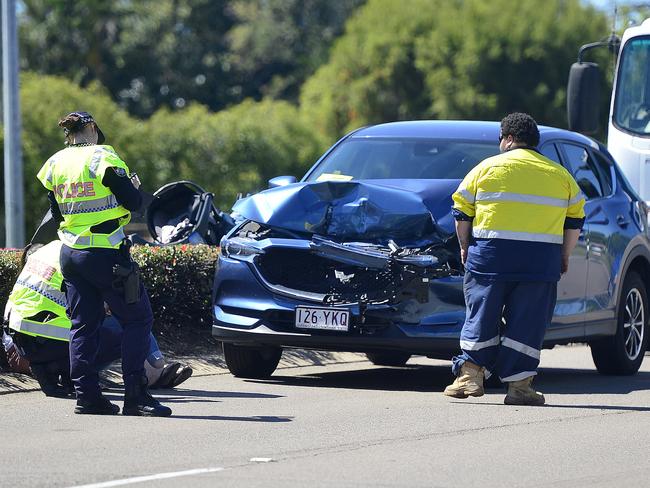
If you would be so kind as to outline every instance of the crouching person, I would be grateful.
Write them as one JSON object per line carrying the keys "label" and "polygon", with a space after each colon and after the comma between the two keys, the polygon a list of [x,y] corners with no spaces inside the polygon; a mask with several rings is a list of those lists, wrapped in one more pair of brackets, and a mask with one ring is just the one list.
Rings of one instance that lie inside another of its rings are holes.
{"label": "crouching person", "polygon": [[[21,370],[27,361],[31,371],[46,396],[63,397],[74,395],[74,389],[70,377],[69,339],[71,323],[66,314],[66,301],[62,286],[63,279],[59,263],[61,241],[54,241],[45,246],[34,246],[27,250],[24,256],[24,266],[13,288],[6,307],[4,317],[9,330],[3,331],[3,344],[11,346],[11,341],[23,360]],[[154,337],[150,334],[148,354],[144,366],[149,388],[171,388],[180,384],[191,376],[193,370],[176,363],[165,364],[164,358]],[[99,346],[97,357],[98,369],[103,369],[121,357],[122,329],[118,321],[109,314],[98,331]]]}

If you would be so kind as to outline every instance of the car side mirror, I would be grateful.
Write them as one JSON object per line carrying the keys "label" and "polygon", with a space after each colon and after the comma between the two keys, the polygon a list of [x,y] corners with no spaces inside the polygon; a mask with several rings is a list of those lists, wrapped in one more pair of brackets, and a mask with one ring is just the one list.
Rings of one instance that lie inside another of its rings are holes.
{"label": "car side mirror", "polygon": [[599,125],[600,86],[601,82],[600,69],[596,63],[586,62],[579,62],[573,64],[570,69],[567,91],[567,108],[568,126],[570,130],[585,134],[594,134],[598,131]]}
{"label": "car side mirror", "polygon": [[295,176],[279,176],[273,178],[268,181],[269,188],[273,188],[290,185],[291,184],[296,183],[297,180]]}

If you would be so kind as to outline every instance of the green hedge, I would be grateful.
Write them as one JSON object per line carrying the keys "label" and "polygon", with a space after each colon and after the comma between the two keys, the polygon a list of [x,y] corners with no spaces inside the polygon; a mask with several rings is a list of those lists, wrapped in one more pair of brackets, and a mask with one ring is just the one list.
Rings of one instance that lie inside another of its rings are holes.
{"label": "green hedge", "polygon": [[[202,245],[196,246],[180,245],[179,246],[159,247],[137,246],[133,248],[133,256],[141,267],[143,280],[148,290],[155,318],[154,329],[167,345],[187,334],[209,336],[212,321],[210,305],[212,293],[212,287],[219,248]],[[3,311],[7,299],[19,272],[21,251],[0,249],[0,303]]]}
{"label": "green hedge", "polygon": [[16,280],[20,270],[20,259],[23,251],[7,249],[0,249],[0,312],[4,312],[5,305],[8,297]]}
{"label": "green hedge", "polygon": [[210,332],[212,321],[211,302],[212,288],[218,253],[218,248],[205,245],[192,246],[186,245],[159,247],[135,246],[132,253],[135,260],[140,266],[144,283],[148,290],[154,314],[154,329],[162,335],[171,340],[186,332]]}

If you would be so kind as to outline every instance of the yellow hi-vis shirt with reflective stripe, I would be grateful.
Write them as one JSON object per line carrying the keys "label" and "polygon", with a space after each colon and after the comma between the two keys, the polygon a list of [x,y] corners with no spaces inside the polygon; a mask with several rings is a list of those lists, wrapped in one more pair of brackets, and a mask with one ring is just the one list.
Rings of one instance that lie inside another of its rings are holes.
{"label": "yellow hi-vis shirt with reflective stripe", "polygon": [[68,341],[71,323],[66,314],[66,302],[65,295],[62,289],[63,276],[60,270],[59,258],[62,242],[58,241],[53,241],[35,252],[29,257],[15,284],[9,297],[7,306],[9,311],[9,328],[24,334],[58,340]]}
{"label": "yellow hi-vis shirt with reflective stripe", "polygon": [[520,148],[514,149],[482,161],[467,174],[453,195],[454,208],[473,218],[472,234],[475,238],[504,239],[562,244],[565,218],[584,218],[584,197],[573,177],[565,168],[533,150]]}
{"label": "yellow hi-vis shirt with reflective stripe", "polygon": [[[47,189],[53,191],[63,217],[58,234],[63,243],[70,247],[80,249],[97,247],[102,248],[118,248],[125,236],[123,228],[130,220],[131,213],[118,203],[116,197],[102,182],[106,170],[110,167],[125,171],[129,176],[129,169],[110,146],[102,145],[68,147],[53,155],[40,170],[37,177]],[[108,220],[118,220],[118,228],[110,234],[93,233],[92,227]]]}

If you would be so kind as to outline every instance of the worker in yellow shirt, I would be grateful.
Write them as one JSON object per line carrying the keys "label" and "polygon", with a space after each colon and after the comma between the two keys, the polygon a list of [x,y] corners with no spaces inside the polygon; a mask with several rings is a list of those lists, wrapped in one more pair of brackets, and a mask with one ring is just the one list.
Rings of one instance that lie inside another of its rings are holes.
{"label": "worker in yellow shirt", "polygon": [[[509,387],[504,403],[519,405],[542,405],[545,397],[531,387],[540,359],[540,352],[546,328],[552,319],[560,275],[568,270],[569,257],[577,242],[584,220],[584,197],[573,177],[565,168],[540,154],[536,149],[539,142],[539,130],[533,118],[524,113],[511,113],[502,120],[499,139],[501,154],[482,161],[468,173],[453,196],[453,212],[465,270],[464,289],[466,304],[466,318],[461,333],[460,345],[462,353],[454,358],[452,370],[457,377],[444,391],[445,395],[457,398],[484,395],[483,379],[494,373]],[[502,318],[506,327],[501,332]]]}

